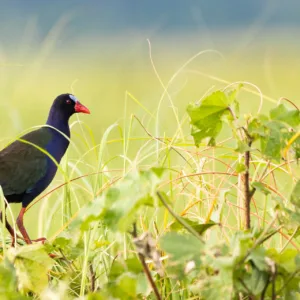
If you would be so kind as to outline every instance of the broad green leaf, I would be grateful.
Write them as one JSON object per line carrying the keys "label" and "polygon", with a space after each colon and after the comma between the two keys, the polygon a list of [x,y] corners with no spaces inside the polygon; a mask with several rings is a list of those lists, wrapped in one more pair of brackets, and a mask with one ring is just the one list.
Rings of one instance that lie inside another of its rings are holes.
{"label": "broad green leaf", "polygon": [[[201,235],[207,230],[213,226],[217,225],[217,223],[211,221],[211,222],[199,224],[200,223],[190,220],[191,219],[181,217],[186,223],[192,227],[195,231]],[[177,222],[174,222],[171,226],[170,228],[175,231],[182,229],[184,229],[184,227],[181,223]]]}
{"label": "broad green leaf", "polygon": [[144,273],[142,273],[137,276],[137,285],[136,290],[138,295],[140,295],[140,294],[146,297],[149,296],[152,291],[152,289],[148,282],[148,281]]}
{"label": "broad green leaf", "polygon": [[265,138],[261,138],[261,149],[266,158],[272,160],[280,161],[282,156],[281,157],[282,143],[282,138],[281,131],[282,127],[279,123],[273,122],[269,122],[267,125],[268,130],[267,135]]}
{"label": "broad green leaf", "polygon": [[292,203],[298,208],[300,208],[300,180],[298,180],[292,192],[290,199],[291,199],[291,203]]}
{"label": "broad green leaf", "polygon": [[233,99],[228,98],[226,94],[224,92],[220,91],[216,91],[205,98],[200,104],[201,105],[190,104],[187,109],[188,109],[191,120],[192,125],[193,124],[197,123],[200,119],[205,119],[203,118],[209,117],[217,113],[222,112],[227,109],[230,104],[232,103]]}
{"label": "broad green leaf", "polygon": [[11,264],[6,263],[6,266],[0,265],[0,299],[7,300],[9,300],[13,299],[17,300],[30,299],[26,297],[17,292],[17,280],[14,268]]}
{"label": "broad green leaf", "polygon": [[155,193],[157,184],[161,181],[162,169],[156,168],[144,171],[134,171],[130,173],[107,190],[108,191],[81,209],[77,218],[72,225],[73,230],[79,227],[82,230],[88,230],[91,223],[95,221],[103,221],[111,230],[124,232],[128,231],[136,216],[137,212],[141,206],[145,205],[152,206],[156,206],[157,202],[156,195]]}
{"label": "broad green leaf", "polygon": [[226,113],[228,113],[228,108],[230,104],[234,101],[235,97],[228,97],[224,92],[220,91],[216,91],[208,96],[202,101],[200,105],[193,104],[189,104],[187,108],[187,113],[189,114],[190,120],[192,126],[191,131],[191,135],[193,136],[196,146],[199,146],[202,140],[209,137],[214,141],[217,136],[220,132],[222,128],[222,116]]}
{"label": "broad green leaf", "polygon": [[[266,158],[270,160],[276,160],[278,163],[282,157],[282,150],[286,147],[287,143],[293,136],[297,132],[300,121],[299,120],[299,112],[295,111],[287,110],[282,104],[270,112],[271,119],[261,114],[259,117],[252,119],[248,126],[248,131],[251,136],[255,140],[259,139],[261,151]],[[294,150],[296,159],[300,158],[300,138],[298,138],[292,144],[290,148]],[[295,128],[290,128],[292,124]]]}
{"label": "broad green leaf", "polygon": [[236,232],[233,238],[231,243],[232,249],[232,254],[234,258],[238,260],[241,258],[245,257],[245,256],[248,252],[248,250],[252,247],[253,243],[253,239],[252,234],[248,233],[238,232]]}
{"label": "broad green leaf", "polygon": [[210,137],[210,146],[213,146],[215,143],[215,139],[220,132],[222,128],[222,122],[220,119],[223,113],[217,113],[215,114],[200,120],[194,125],[192,125],[191,131],[191,135],[193,136],[195,144],[198,147],[200,143],[201,143],[203,139]]}
{"label": "broad green leaf", "polygon": [[252,183],[251,184],[252,188],[254,188],[258,191],[263,193],[263,194],[267,195],[271,193],[269,189],[267,189],[263,183],[259,182],[254,182]]}
{"label": "broad green leaf", "polygon": [[160,244],[162,249],[166,252],[170,254],[173,260],[181,261],[185,262],[192,259],[200,259],[201,252],[203,249],[204,244],[200,240],[193,236],[189,234],[182,235],[175,232],[169,232],[160,239]]}
{"label": "broad green leaf", "polygon": [[129,300],[130,299],[136,299],[137,293],[137,278],[138,277],[131,273],[126,272],[128,273],[124,273],[117,278],[115,282],[111,284],[110,289],[112,296],[116,297],[119,299]]}
{"label": "broad green leaf", "polygon": [[297,250],[293,249],[287,249],[283,251],[283,252],[279,254],[277,262],[280,265],[284,268],[290,273],[291,273],[295,272],[297,268],[296,265],[296,257],[300,255],[299,254]]}
{"label": "broad green leaf", "polygon": [[299,254],[297,250],[295,249],[287,249],[282,252],[283,253],[279,253],[274,249],[268,249],[267,254],[270,258],[276,262],[276,264],[285,269],[287,272],[292,273],[296,271],[297,267],[297,259],[299,259]]}
{"label": "broad green leaf", "polygon": [[142,272],[143,272],[143,268],[141,263],[137,257],[135,256],[136,257],[128,258],[126,261],[127,268],[129,272],[133,273],[138,274]]}
{"label": "broad green leaf", "polygon": [[79,236],[80,232],[76,230],[72,230],[74,231],[64,231],[57,236],[53,242],[52,245],[48,244],[44,244],[48,252],[55,251],[60,251],[62,250],[64,254],[68,259],[73,260],[83,254],[84,248],[84,244],[82,240]]}
{"label": "broad green leaf", "polygon": [[77,217],[72,223],[70,226],[70,230],[74,231],[78,228],[82,230],[87,230],[89,229],[89,225],[93,222],[99,220],[99,219],[104,208],[104,196],[101,196],[97,198],[90,202],[82,208],[81,209]]}
{"label": "broad green leaf", "polygon": [[117,281],[117,288],[118,288],[122,291],[122,295],[124,293],[134,298],[136,295],[137,278],[130,273],[125,273],[120,276]]}
{"label": "broad green leaf", "polygon": [[260,247],[259,247],[252,250],[248,258],[248,261],[252,261],[252,262],[256,267],[258,269],[261,271],[268,271],[269,269],[269,267],[266,262],[266,252],[264,248]]}
{"label": "broad green leaf", "polygon": [[126,265],[116,260],[117,261],[114,261],[110,269],[109,278],[110,281],[115,281],[119,276],[125,272],[126,272]]}
{"label": "broad green leaf", "polygon": [[252,293],[257,296],[261,294],[261,293],[265,287],[269,279],[268,273],[266,272],[261,271],[258,269],[254,267],[252,271],[251,277],[247,280],[244,281],[251,292]]}
{"label": "broad green leaf", "polygon": [[101,216],[106,224],[113,230],[118,230],[122,232],[128,231],[135,218],[138,210],[142,205],[148,205],[155,206],[155,193],[156,187],[160,180],[156,173],[151,171],[143,171],[141,172],[133,172],[128,175],[114,187],[109,189],[105,196],[104,210]]}
{"label": "broad green leaf", "polygon": [[232,275],[230,272],[220,272],[222,273],[215,276],[207,277],[209,276],[202,276],[202,279],[195,284],[189,287],[194,294],[198,294],[200,297],[200,299],[211,300],[215,300],[220,299],[225,300],[229,300],[233,299],[232,296],[233,292]]}
{"label": "broad green leaf", "polygon": [[32,245],[27,245],[17,249],[15,253],[10,253],[14,258],[14,264],[18,281],[18,285],[20,290],[25,292],[30,291],[40,294],[48,285],[48,273],[51,269],[55,261],[51,259],[46,252],[43,245],[34,244]]}
{"label": "broad green leaf", "polygon": [[300,125],[300,111],[296,109],[290,110],[283,104],[280,104],[275,108],[270,111],[270,117],[271,119],[281,121],[293,127]]}

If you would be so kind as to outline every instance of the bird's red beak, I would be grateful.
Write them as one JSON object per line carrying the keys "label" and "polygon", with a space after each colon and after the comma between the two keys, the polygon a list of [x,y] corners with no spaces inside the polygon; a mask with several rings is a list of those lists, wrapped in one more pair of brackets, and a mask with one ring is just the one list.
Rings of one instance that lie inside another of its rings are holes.
{"label": "bird's red beak", "polygon": [[81,113],[90,114],[90,112],[88,108],[83,105],[78,101],[77,101],[75,105],[75,112],[77,113]]}

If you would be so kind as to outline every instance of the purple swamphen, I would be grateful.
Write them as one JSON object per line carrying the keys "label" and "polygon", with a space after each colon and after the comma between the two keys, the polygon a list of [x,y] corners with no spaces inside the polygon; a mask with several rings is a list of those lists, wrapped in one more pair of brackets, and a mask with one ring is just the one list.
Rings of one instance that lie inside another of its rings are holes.
{"label": "purple swamphen", "polygon": [[[57,170],[57,165],[61,160],[69,145],[70,131],[68,122],[70,117],[75,113],[84,113],[88,114],[91,112],[83,105],[82,105],[74,95],[67,93],[58,96],[54,101],[49,113],[46,126],[26,134],[12,143],[0,152],[0,184],[2,187],[4,195],[8,203],[22,203],[22,207],[16,222],[19,229],[26,243],[31,245],[32,241],[28,235],[23,223],[23,217],[27,206],[40,194],[44,191],[54,178]],[[6,227],[12,237],[12,246],[15,242],[15,234],[14,230],[8,222],[6,216],[4,218]],[[45,241],[44,237],[33,241]],[[0,220],[4,220],[1,212],[0,214]]]}

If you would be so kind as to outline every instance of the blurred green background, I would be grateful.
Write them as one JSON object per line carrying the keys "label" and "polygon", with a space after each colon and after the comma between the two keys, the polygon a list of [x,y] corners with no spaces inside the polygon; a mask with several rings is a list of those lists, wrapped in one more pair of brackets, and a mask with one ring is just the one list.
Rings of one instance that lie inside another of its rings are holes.
{"label": "blurred green background", "polygon": [[[204,50],[211,50],[200,54],[188,64],[167,88],[181,119],[185,113],[187,102],[198,101],[209,89],[227,86],[226,82],[247,81],[257,85],[271,100],[265,100],[263,109],[270,107],[281,97],[286,97],[299,104],[300,57],[299,53],[300,27],[300,2],[295,0],[286,1],[236,0],[226,1],[166,0],[162,1],[114,0],[63,0],[42,1],[34,0],[0,0],[0,104],[1,148],[12,138],[22,131],[32,126],[44,124],[52,101],[59,93],[72,92],[92,111],[91,116],[79,116],[93,131],[95,143],[99,143],[106,128],[114,122],[124,123],[124,106],[127,98],[127,115],[134,114],[142,119],[149,115],[136,102],[126,95],[126,90],[150,111],[154,112],[164,91],[160,79],[165,86],[172,77],[190,58]],[[170,103],[165,98],[160,108],[159,132],[172,135],[177,127]],[[246,113],[258,110],[259,96],[243,92],[241,96],[241,110]],[[116,145],[109,148],[112,152],[121,150],[123,145]],[[138,124],[134,124],[133,132],[142,132]],[[80,158],[71,148],[70,157]],[[152,62],[147,39],[151,42]],[[154,127],[149,123],[148,130],[154,131]],[[79,142],[75,134],[74,141],[84,148]],[[184,134],[189,135],[188,123]]]}
{"label": "blurred green background", "polygon": [[[176,70],[192,56],[201,50],[212,49],[222,52],[223,57],[215,53],[208,53],[201,55],[188,65],[185,71],[200,71],[230,81],[242,80],[249,81],[259,86],[263,93],[275,99],[284,96],[296,101],[300,75],[299,38],[300,38],[298,13],[300,9],[300,1],[292,0],[287,2],[254,0],[250,1],[200,1],[192,0],[188,1],[172,0],[161,1],[115,0],[91,0],[87,1],[73,0],[58,1],[16,0],[10,1],[0,0],[0,96],[2,108],[0,114],[2,137],[8,137],[30,126],[43,123],[53,98],[60,93],[71,90],[72,85],[77,96],[90,107],[94,117],[89,118],[89,124],[101,134],[103,128],[122,117],[122,113],[126,90],[130,91],[135,97],[150,109],[155,108],[162,92],[162,88],[154,72],[150,62],[147,39],[151,41],[153,58],[158,72],[165,84]],[[179,109],[184,108],[187,102],[197,100],[213,85],[219,84],[214,80],[210,80],[194,72],[183,72],[169,89],[175,95],[174,100]]]}

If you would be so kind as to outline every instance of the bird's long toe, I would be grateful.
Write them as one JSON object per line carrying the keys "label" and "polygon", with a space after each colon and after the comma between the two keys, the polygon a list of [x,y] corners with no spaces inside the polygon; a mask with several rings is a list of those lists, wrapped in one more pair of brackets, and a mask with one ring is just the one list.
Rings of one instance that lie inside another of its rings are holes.
{"label": "bird's long toe", "polygon": [[33,240],[30,241],[34,242],[42,242],[43,245],[47,240],[45,237],[43,237]]}

